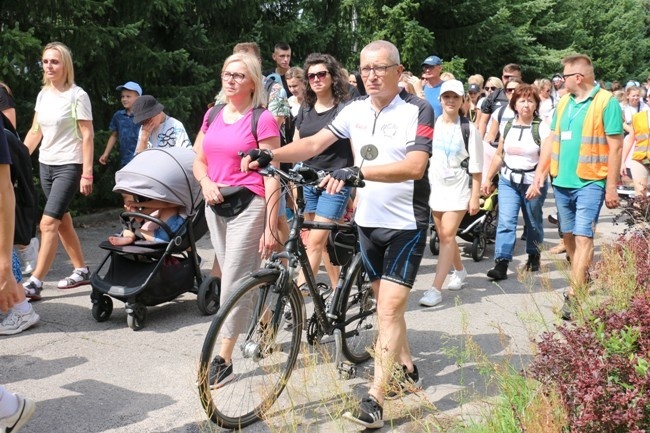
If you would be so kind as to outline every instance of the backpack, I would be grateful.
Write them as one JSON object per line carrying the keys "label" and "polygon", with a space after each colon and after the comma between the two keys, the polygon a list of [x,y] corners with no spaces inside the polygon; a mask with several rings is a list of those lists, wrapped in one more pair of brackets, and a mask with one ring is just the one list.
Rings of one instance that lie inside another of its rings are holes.
{"label": "backpack", "polygon": [[2,113],[2,123],[4,123],[4,133],[6,137],[12,161],[10,168],[11,180],[14,188],[15,202],[15,217],[14,244],[23,245],[29,245],[32,238],[36,236],[36,227],[38,215],[38,198],[34,184],[32,163],[28,148],[23,144],[14,128],[9,120]]}
{"label": "backpack", "polygon": [[[539,129],[541,121],[541,119],[535,117],[532,122],[532,135],[535,142],[538,146],[541,146],[541,138],[539,133]],[[506,123],[504,130],[504,141],[511,128],[513,123],[513,118]]]}
{"label": "backpack", "polygon": [[[467,117],[460,115],[460,122],[461,132],[466,150],[469,155],[468,147],[469,145],[470,129],[469,125],[470,121]],[[471,176],[469,169],[469,156],[461,162],[461,167],[465,168],[467,174]]]}
{"label": "backpack", "polygon": [[[258,147],[259,147],[259,142],[257,132],[257,126],[262,113],[266,109],[262,107],[257,107],[253,109],[251,125],[251,132],[255,140]],[[211,109],[207,121],[207,127],[209,128],[210,125],[214,120],[220,111],[222,111],[226,104],[215,104]]]}

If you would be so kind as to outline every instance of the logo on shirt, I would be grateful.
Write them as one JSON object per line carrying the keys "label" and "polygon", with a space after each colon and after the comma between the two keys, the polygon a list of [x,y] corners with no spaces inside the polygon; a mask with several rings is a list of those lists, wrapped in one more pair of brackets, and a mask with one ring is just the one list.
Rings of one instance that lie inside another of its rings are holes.
{"label": "logo on shirt", "polygon": [[398,129],[396,125],[391,123],[387,124],[386,124],[381,127],[381,131],[384,136],[388,138],[394,138],[396,134]]}

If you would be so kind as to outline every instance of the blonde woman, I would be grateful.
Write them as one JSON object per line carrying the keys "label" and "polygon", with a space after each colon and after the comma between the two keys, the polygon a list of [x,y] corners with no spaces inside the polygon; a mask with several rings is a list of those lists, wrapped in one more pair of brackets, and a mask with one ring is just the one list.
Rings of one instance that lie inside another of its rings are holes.
{"label": "blonde woman", "polygon": [[482,162],[482,146],[476,127],[470,122],[468,126],[470,131],[467,149],[463,138],[462,129],[461,109],[465,92],[462,83],[457,80],[449,80],[442,83],[440,99],[444,113],[435,121],[432,155],[430,159],[429,178],[432,193],[429,202],[440,241],[440,249],[436,272],[432,286],[418,302],[422,305],[430,307],[439,304],[442,300],[441,290],[446,277],[453,265],[454,271],[447,286],[448,290],[460,290],[464,283],[467,273],[462,263],[456,239],[457,230],[465,214],[475,215],[479,209],[479,198]]}
{"label": "blonde woman", "polygon": [[[221,72],[222,89],[225,105],[214,118],[210,119],[211,109],[206,113],[194,147],[197,154],[193,169],[194,175],[201,185],[205,201],[209,208],[205,211],[213,247],[222,270],[221,287],[221,303],[241,284],[246,275],[260,267],[262,259],[268,258],[277,245],[277,205],[279,185],[275,178],[263,177],[257,172],[241,172],[239,152],[257,148],[271,150],[279,148],[280,134],[278,126],[272,114],[266,110],[261,111],[257,125],[257,142],[252,132],[254,109],[265,106],[266,96],[262,83],[260,63],[256,58],[248,54],[238,53],[227,58]],[[243,307],[227,325],[218,354],[213,360],[210,371],[210,384],[214,389],[223,386],[234,378],[233,367],[231,358],[237,336],[241,332],[247,312]],[[218,206],[225,201],[225,187],[243,187],[242,192],[248,203],[240,213],[230,216],[223,216]]]}
{"label": "blonde woman", "polygon": [[45,46],[42,55],[43,87],[37,98],[33,123],[25,138],[24,143],[32,154],[40,144],[40,180],[46,199],[46,203],[40,223],[41,243],[36,266],[29,280],[24,284],[26,296],[32,300],[40,300],[43,281],[55,259],[59,238],[74,267],[72,275],[58,282],[58,289],[68,289],[89,283],[90,272],[85,261],[80,241],[75,231],[68,207],[77,191],[89,196],[93,189],[93,130],[91,106],[88,94],[74,83],[74,72],[71,53],[68,47],[59,42],[53,42]]}

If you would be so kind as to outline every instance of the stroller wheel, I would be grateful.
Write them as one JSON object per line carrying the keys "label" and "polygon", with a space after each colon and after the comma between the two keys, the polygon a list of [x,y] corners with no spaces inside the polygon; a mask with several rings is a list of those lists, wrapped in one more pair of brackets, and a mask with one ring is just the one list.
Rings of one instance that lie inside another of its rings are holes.
{"label": "stroller wheel", "polygon": [[198,289],[197,300],[198,307],[202,314],[207,315],[213,315],[219,310],[220,288],[221,279],[217,277],[206,277]]}
{"label": "stroller wheel", "polygon": [[486,245],[487,241],[485,236],[486,235],[482,234],[475,237],[472,244],[472,250],[471,250],[473,261],[478,262],[482,260],[486,249]]}
{"label": "stroller wheel", "polygon": [[440,246],[440,242],[437,231],[436,232],[435,227],[431,229],[431,230],[429,242],[429,246],[430,250],[433,255],[438,255],[439,253]]}
{"label": "stroller wheel", "polygon": [[98,322],[103,322],[109,319],[112,313],[113,309],[113,303],[110,297],[105,295],[101,295],[96,303],[93,304],[92,309],[92,315],[94,319]]}
{"label": "stroller wheel", "polygon": [[138,303],[127,306],[127,325],[135,331],[139,330],[143,328],[147,313],[146,306]]}

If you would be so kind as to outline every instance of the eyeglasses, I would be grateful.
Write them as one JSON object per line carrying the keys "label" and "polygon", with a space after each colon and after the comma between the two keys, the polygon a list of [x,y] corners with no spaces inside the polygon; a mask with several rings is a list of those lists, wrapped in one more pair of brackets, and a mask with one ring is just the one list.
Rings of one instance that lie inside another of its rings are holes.
{"label": "eyeglasses", "polygon": [[382,66],[368,67],[368,66],[361,68],[360,69],[361,76],[365,77],[369,76],[371,72],[374,72],[377,77],[381,77],[385,75],[387,71],[387,69],[396,66],[398,66],[398,64],[391,64],[393,65]]}
{"label": "eyeglasses", "polygon": [[485,90],[492,91],[498,90],[497,89],[497,87],[493,86],[487,86],[486,85]]}
{"label": "eyeglasses", "polygon": [[506,88],[505,91],[507,94],[512,93],[517,89],[515,88]]}
{"label": "eyeglasses", "polygon": [[244,80],[246,76],[244,74],[235,72],[234,73],[228,72],[222,72],[221,76],[222,80],[227,82],[228,81],[233,80],[237,83],[241,84]]}
{"label": "eyeglasses", "polygon": [[319,80],[323,80],[327,75],[330,72],[326,71],[318,71],[320,72],[306,74],[309,81],[314,81],[317,76]]}
{"label": "eyeglasses", "polygon": [[570,77],[578,75],[583,77],[585,76],[581,73],[577,72],[576,73],[564,74],[562,74],[562,78],[565,80]]}

